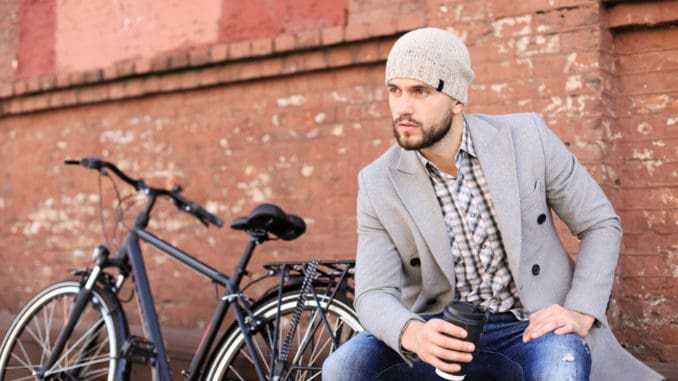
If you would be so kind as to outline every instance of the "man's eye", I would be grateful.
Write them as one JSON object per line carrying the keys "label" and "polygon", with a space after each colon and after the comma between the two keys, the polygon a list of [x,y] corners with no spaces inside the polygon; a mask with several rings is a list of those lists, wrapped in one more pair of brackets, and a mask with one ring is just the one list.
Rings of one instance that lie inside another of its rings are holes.
{"label": "man's eye", "polygon": [[399,92],[399,89],[394,87],[389,87],[388,89],[389,93],[396,94]]}

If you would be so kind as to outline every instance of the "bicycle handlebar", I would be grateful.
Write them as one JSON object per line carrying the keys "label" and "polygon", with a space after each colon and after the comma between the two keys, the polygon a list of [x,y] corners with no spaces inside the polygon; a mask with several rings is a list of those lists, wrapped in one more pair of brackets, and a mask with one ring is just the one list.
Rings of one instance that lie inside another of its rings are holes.
{"label": "bicycle handlebar", "polygon": [[142,191],[147,197],[160,196],[164,196],[169,197],[179,210],[186,212],[196,218],[206,226],[212,224],[218,227],[222,227],[224,223],[222,219],[208,211],[198,204],[180,195],[180,187],[175,190],[170,190],[150,187],[146,185],[143,179],[133,179],[127,175],[114,164],[95,157],[88,157],[78,160],[65,160],[63,164],[70,165],[79,165],[86,168],[96,170],[100,172],[107,168],[113,172],[119,179],[132,186],[138,191]]}

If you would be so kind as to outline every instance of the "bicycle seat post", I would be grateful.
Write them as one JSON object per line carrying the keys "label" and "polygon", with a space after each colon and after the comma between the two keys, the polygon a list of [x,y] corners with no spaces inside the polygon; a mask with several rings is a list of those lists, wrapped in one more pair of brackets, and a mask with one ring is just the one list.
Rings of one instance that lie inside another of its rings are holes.
{"label": "bicycle seat post", "polygon": [[[233,271],[231,279],[231,283],[234,288],[238,288],[243,277],[243,276],[247,274],[247,267],[257,244],[266,242],[269,238],[266,232],[250,232],[250,238],[238,262]],[[232,293],[232,290],[228,291]]]}

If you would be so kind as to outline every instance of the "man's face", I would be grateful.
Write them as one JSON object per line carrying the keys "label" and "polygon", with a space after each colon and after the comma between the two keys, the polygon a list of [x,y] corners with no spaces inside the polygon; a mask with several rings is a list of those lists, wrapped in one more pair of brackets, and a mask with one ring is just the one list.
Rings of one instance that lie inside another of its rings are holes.
{"label": "man's face", "polygon": [[452,118],[452,98],[424,83],[413,79],[397,78],[388,82],[389,104],[392,115],[394,134],[400,146],[408,150],[419,150],[427,148],[440,141],[450,130]]}

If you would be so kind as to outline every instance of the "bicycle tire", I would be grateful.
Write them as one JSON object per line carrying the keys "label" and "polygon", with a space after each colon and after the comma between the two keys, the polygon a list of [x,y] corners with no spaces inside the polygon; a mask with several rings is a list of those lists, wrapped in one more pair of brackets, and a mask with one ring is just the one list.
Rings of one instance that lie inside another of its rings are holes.
{"label": "bicycle tire", "polygon": [[[322,363],[327,356],[336,349],[329,336],[329,332],[318,310],[318,304],[324,309],[334,337],[342,344],[363,329],[359,322],[350,302],[342,298],[335,298],[328,306],[329,296],[318,294],[318,301],[309,293],[306,298],[299,326],[292,344],[290,353],[291,365],[304,367],[304,370],[290,371],[280,380],[320,380]],[[228,331],[207,371],[205,379],[214,381],[249,380],[249,381],[258,379],[254,365],[245,342],[245,337],[236,321]],[[258,323],[252,333],[252,338],[268,380],[271,373],[271,341],[278,305],[277,294],[252,307],[255,319]],[[282,328],[278,335],[278,353],[287,333],[287,329],[302,292],[298,289],[284,294],[280,306]]]}
{"label": "bicycle tire", "polygon": [[[121,346],[127,334],[126,324],[118,301],[110,291],[96,287],[92,291],[91,300],[79,319],[72,336],[68,340],[62,354],[53,367],[46,371],[45,378],[52,380],[116,380],[116,373],[120,375],[119,379],[126,380],[129,376],[128,369],[118,369]],[[69,315],[75,298],[81,287],[80,281],[61,281],[42,290],[25,305],[12,322],[0,346],[0,379],[5,381],[37,379],[33,372],[42,368],[50,355],[50,351]]]}

